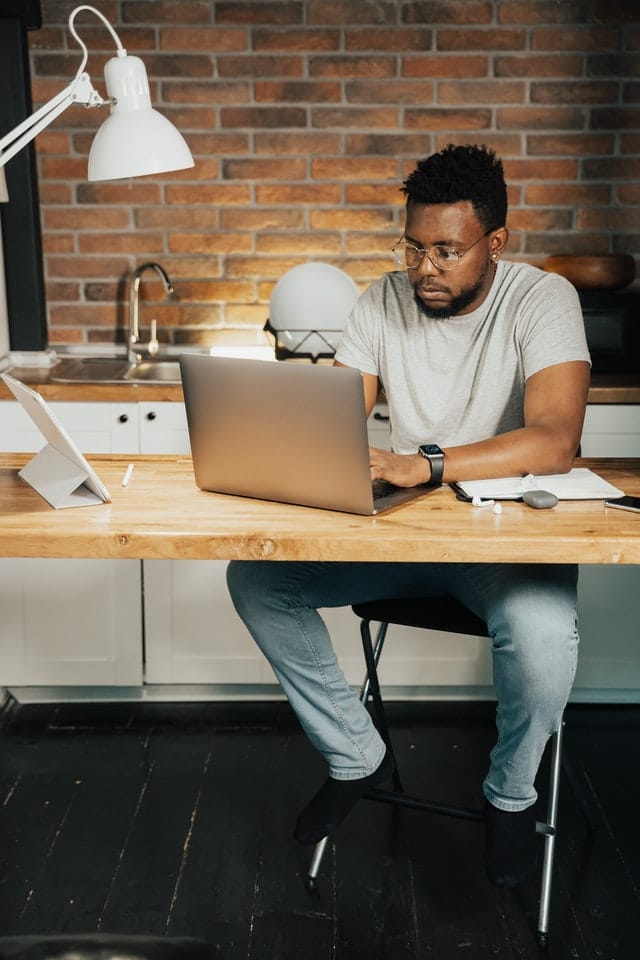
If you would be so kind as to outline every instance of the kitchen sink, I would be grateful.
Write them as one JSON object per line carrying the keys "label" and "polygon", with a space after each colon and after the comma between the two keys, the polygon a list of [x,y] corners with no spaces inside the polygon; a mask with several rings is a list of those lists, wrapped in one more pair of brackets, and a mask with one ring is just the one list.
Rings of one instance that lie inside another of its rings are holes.
{"label": "kitchen sink", "polygon": [[51,369],[50,378],[52,382],[65,383],[125,383],[129,382],[162,383],[181,383],[179,362],[175,360],[147,360],[132,364],[123,358],[90,357],[86,358],[69,357],[60,359]]}

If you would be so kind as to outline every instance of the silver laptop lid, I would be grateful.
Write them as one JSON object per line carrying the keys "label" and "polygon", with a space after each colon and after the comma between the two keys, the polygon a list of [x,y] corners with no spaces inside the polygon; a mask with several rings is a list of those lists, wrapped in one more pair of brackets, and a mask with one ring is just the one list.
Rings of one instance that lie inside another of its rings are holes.
{"label": "silver laptop lid", "polygon": [[373,508],[363,387],[360,373],[354,369],[306,364],[284,364],[257,360],[185,355],[180,361],[195,478],[200,489],[362,514],[373,514]]}

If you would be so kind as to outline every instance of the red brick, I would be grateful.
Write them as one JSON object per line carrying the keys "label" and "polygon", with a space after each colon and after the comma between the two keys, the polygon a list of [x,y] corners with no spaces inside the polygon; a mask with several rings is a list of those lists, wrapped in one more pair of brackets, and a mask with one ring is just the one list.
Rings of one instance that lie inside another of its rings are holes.
{"label": "red brick", "polygon": [[298,229],[302,227],[305,219],[304,210],[298,206],[285,208],[281,207],[272,208],[261,206],[256,206],[248,209],[234,208],[220,210],[220,223],[222,228],[241,229],[251,231],[282,229]]}
{"label": "red brick", "polygon": [[308,67],[311,76],[320,77],[338,77],[342,78],[367,77],[389,78],[396,75],[396,59],[390,56],[386,57],[378,56],[374,58],[367,56],[355,57],[341,54],[332,56],[313,56],[309,58]]}
{"label": "red brick", "polygon": [[360,27],[358,28],[346,28],[345,33],[345,50],[350,51],[382,51],[386,53],[394,51],[403,54],[409,51],[423,51],[431,49],[433,35],[431,29],[421,29],[401,27],[395,29],[387,27],[378,28]]}
{"label": "red brick", "polygon": [[619,92],[618,84],[614,82],[582,81],[576,80],[572,83],[548,82],[535,82],[530,85],[530,97],[532,103],[569,104],[617,104]]}
{"label": "red brick", "polygon": [[346,241],[346,251],[349,256],[360,257],[364,255],[370,255],[381,260],[387,257],[389,265],[389,269],[393,269],[394,261],[391,249],[398,240],[400,235],[398,231],[392,230],[384,234],[379,231],[369,233],[365,232],[352,234],[348,234]]}
{"label": "red brick", "polygon": [[403,56],[401,72],[404,77],[454,78],[486,77],[489,72],[489,58],[483,54],[475,56],[471,54],[462,56],[434,55],[431,50],[421,56]]}
{"label": "red brick", "polygon": [[76,282],[66,282],[48,281],[45,286],[45,291],[48,302],[71,302],[80,300],[80,285]]}
{"label": "red brick", "polygon": [[125,233],[112,233],[102,232],[98,234],[80,233],[78,237],[78,252],[91,254],[110,253],[134,254],[138,252],[160,254],[164,251],[164,239],[162,233],[142,233],[129,231]]}
{"label": "red brick", "polygon": [[113,302],[122,301],[122,286],[117,280],[110,283],[87,283],[83,285],[83,291],[84,299],[91,302],[97,302],[106,301]]}
{"label": "red brick", "polygon": [[166,188],[166,201],[171,204],[192,204],[196,205],[209,204],[246,204],[250,198],[249,186],[245,184],[174,184]]}
{"label": "red brick", "polygon": [[536,107],[500,108],[497,112],[497,126],[501,129],[517,128],[521,130],[558,129],[566,130],[577,129],[582,129],[584,121],[582,111],[569,107]]}
{"label": "red brick", "polygon": [[393,214],[388,208],[381,208],[335,209],[331,210],[315,209],[310,214],[310,224],[313,229],[326,230],[344,230],[348,231],[359,230],[389,229],[390,225],[393,221]]}
{"label": "red brick", "polygon": [[[254,292],[253,284],[243,278],[249,274],[244,274],[242,280],[227,280],[195,281],[182,283],[180,289],[180,303],[184,304],[190,301],[244,302],[253,298]],[[227,277],[238,276],[238,273],[228,272]],[[229,259],[235,262],[235,257]]]}
{"label": "red brick", "polygon": [[531,185],[525,189],[525,201],[527,205],[536,206],[568,206],[575,207],[587,205],[606,205],[612,202],[612,192],[609,185],[597,184],[544,183]]}
{"label": "red brick", "polygon": [[404,207],[405,198],[400,190],[401,182],[397,176],[393,185],[379,185],[353,184],[346,187],[345,199],[348,204],[359,205],[377,205],[390,204]]}
{"label": "red brick", "polygon": [[288,204],[338,204],[340,200],[340,186],[336,184],[321,184],[313,183],[295,185],[284,182],[280,184],[261,184],[256,186],[256,200],[259,205]]}
{"label": "red brick", "polygon": [[492,121],[491,110],[478,108],[466,110],[427,108],[422,109],[413,108],[405,110],[405,130],[421,129],[428,133],[443,129],[450,131],[482,131],[490,128]]}
{"label": "red brick", "polygon": [[382,108],[378,107],[365,108],[361,107],[328,107],[326,108],[312,108],[312,125],[319,128],[332,127],[338,127],[355,128],[362,127],[366,129],[377,128],[385,128],[397,129],[399,124],[399,111],[389,107]]}
{"label": "red brick", "polygon": [[307,9],[308,22],[312,24],[391,24],[395,23],[397,14],[397,3],[388,0],[381,2],[377,0],[350,0],[346,2],[342,0],[308,0]]}
{"label": "red brick", "polygon": [[619,50],[621,39],[620,30],[616,28],[597,27],[592,24],[587,24],[568,27],[539,27],[532,31],[531,38],[531,45],[533,50],[546,51],[571,50],[578,51],[582,53],[593,51],[600,53],[607,51],[611,52]]}
{"label": "red brick", "polygon": [[403,11],[403,21],[410,23],[432,23],[483,24],[491,22],[494,4],[489,0],[422,0],[417,2],[405,4]]}
{"label": "red brick", "polygon": [[44,231],[42,237],[43,249],[44,253],[76,253],[75,234],[55,233]]}
{"label": "red brick", "polygon": [[526,89],[525,84],[518,81],[494,80],[485,79],[472,81],[442,81],[438,87],[438,101],[441,106],[460,104],[480,104],[524,103],[526,99]]}
{"label": "red brick", "polygon": [[271,158],[253,159],[230,159],[223,162],[223,177],[228,180],[268,180],[291,181],[306,179],[307,169],[307,158],[289,158],[277,160]]}
{"label": "red brick", "polygon": [[226,107],[220,110],[220,125],[227,128],[242,127],[255,128],[300,127],[306,126],[306,109],[297,107],[240,107],[236,108]]}
{"label": "red brick", "polygon": [[262,280],[266,278],[278,279],[287,271],[296,265],[309,261],[305,254],[297,256],[285,257],[231,257],[227,257],[227,276],[258,280]]}
{"label": "red brick", "polygon": [[532,155],[551,155],[555,154],[564,155],[570,154],[585,157],[589,155],[611,155],[614,151],[614,139],[612,135],[580,132],[569,133],[559,132],[551,134],[532,134],[527,137],[527,154]]}
{"label": "red brick", "polygon": [[640,183],[637,182],[632,184],[621,184],[616,186],[615,191],[617,201],[622,204],[640,204]]}
{"label": "red brick", "polygon": [[192,105],[210,103],[215,105],[222,104],[238,104],[251,102],[251,92],[249,84],[245,82],[221,81],[212,81],[206,85],[196,82],[168,82],[162,84],[163,102],[172,104],[183,103]]}
{"label": "red brick", "polygon": [[72,157],[44,156],[40,158],[40,166],[42,175],[45,179],[70,181],[68,180],[86,180],[88,169],[88,161],[87,157]]}
{"label": "red brick", "polygon": [[224,254],[228,253],[249,252],[253,249],[253,239],[248,233],[220,233],[208,232],[206,233],[169,233],[168,238],[168,245],[171,253],[177,253]]}
{"label": "red brick", "polygon": [[[74,330],[81,330],[91,326],[113,327],[116,319],[116,314],[112,304],[96,304],[83,303],[77,304],[54,305],[48,310],[49,322],[54,328],[58,326]],[[56,342],[63,342],[59,335]]]}
{"label": "red brick", "polygon": [[512,208],[509,213],[508,223],[514,230],[533,231],[545,231],[566,230],[570,229],[573,222],[573,210],[548,209],[542,210]]}
{"label": "red brick", "polygon": [[583,58],[580,54],[532,55],[523,54],[516,56],[504,55],[495,58],[494,69],[495,77],[523,77],[527,78],[550,77],[581,77],[583,72]]}
{"label": "red brick", "polygon": [[96,256],[92,257],[86,256],[49,256],[46,258],[47,274],[48,278],[62,277],[81,278],[93,277],[100,278],[105,277],[109,279],[129,272],[130,266],[130,258]]}
{"label": "red brick", "polygon": [[307,53],[322,50],[340,50],[340,31],[336,29],[311,29],[305,28],[280,30],[269,30],[257,28],[252,31],[253,51],[260,52],[278,50],[284,50],[288,52],[297,51]]}
{"label": "red brick", "polygon": [[636,208],[629,206],[618,208],[612,208],[602,209],[594,208],[579,210],[576,220],[576,225],[578,229],[622,232],[640,229],[640,207]]}
{"label": "red brick", "polygon": [[47,182],[40,176],[38,189],[40,204],[44,205],[48,204],[53,205],[66,205],[72,203],[72,185],[57,181]]}
{"label": "red brick", "polygon": [[525,157],[521,159],[507,157],[503,159],[506,182],[513,184],[519,181],[530,183],[537,180],[546,183],[554,180],[559,181],[572,181],[577,180],[579,173],[579,165],[577,160],[573,159],[538,158],[532,159]]}
{"label": "red brick", "polygon": [[129,206],[136,204],[158,204],[161,200],[161,192],[158,184],[147,180],[140,179],[128,181],[92,182],[81,183],[76,186],[75,190],[77,202],[83,204],[117,205],[122,204]]}
{"label": "red brick", "polygon": [[211,4],[206,0],[137,0],[139,1],[129,0],[122,5],[122,18],[124,22],[133,23],[190,23],[205,24],[211,22]]}
{"label": "red brick", "polygon": [[316,102],[324,103],[333,102],[340,102],[342,94],[340,83],[312,81],[255,81],[255,98],[258,103],[263,102],[267,103],[280,102],[287,103]]}
{"label": "red brick", "polygon": [[321,158],[312,161],[311,170],[313,178],[317,180],[338,179],[353,181],[373,180],[377,182],[384,180],[397,180],[398,174],[398,165],[396,160],[384,158],[366,158],[358,156],[341,158]]}
{"label": "red brick", "polygon": [[299,24],[303,22],[304,6],[302,0],[273,0],[269,2],[265,0],[254,3],[222,2],[218,1],[215,5],[216,20],[220,23],[245,23],[250,25],[259,24]]}
{"label": "red brick", "polygon": [[173,27],[161,29],[160,34],[160,48],[168,52],[185,51],[203,51],[213,54],[246,51],[250,49],[249,32],[244,29],[210,27],[196,28]]}
{"label": "red brick", "polygon": [[499,22],[503,24],[518,23],[522,24],[553,23],[572,23],[586,12],[574,3],[562,2],[555,0],[513,0],[501,0],[498,11]]}
{"label": "red brick", "polygon": [[183,279],[204,279],[209,280],[222,277],[221,260],[223,259],[218,257],[213,258],[191,257],[182,256],[173,259],[171,265],[171,277],[174,283]]}
{"label": "red brick", "polygon": [[603,180],[607,182],[617,179],[636,180],[638,176],[638,158],[625,157],[619,158],[585,159],[582,164],[582,175],[584,180]]}
{"label": "red brick", "polygon": [[480,50],[486,50],[492,52],[503,50],[515,51],[525,49],[527,44],[527,31],[515,29],[511,30],[494,28],[495,29],[479,29],[461,30],[440,29],[437,33],[437,49],[441,51],[462,50],[470,50],[476,52]]}
{"label": "red brick", "polygon": [[203,156],[243,155],[249,153],[249,137],[246,133],[226,132],[195,132],[188,132],[188,145],[194,157]]}
{"label": "red brick", "polygon": [[191,230],[214,229],[218,226],[219,218],[219,211],[216,206],[182,207],[163,206],[159,207],[143,207],[134,211],[134,222],[136,227],[141,229],[160,228],[167,230]]}
{"label": "red brick", "polygon": [[220,77],[277,77],[301,77],[304,69],[304,60],[302,56],[257,56],[253,54],[243,56],[217,56],[218,73]]}
{"label": "red brick", "polygon": [[[67,231],[72,230],[95,229],[97,221],[96,209],[91,208],[66,207],[53,207],[43,211],[43,224],[46,230],[62,229]],[[99,223],[102,230],[126,230],[130,225],[130,214],[127,208],[107,208],[100,211]]]}
{"label": "red brick", "polygon": [[387,80],[383,82],[376,80],[360,80],[345,83],[346,100],[350,103],[372,103],[399,104],[434,103],[434,85],[429,81]]}
{"label": "red brick", "polygon": [[328,233],[315,231],[302,233],[291,233],[282,231],[275,233],[259,234],[256,238],[256,252],[260,254],[283,255],[305,255],[310,257],[335,256],[341,253],[341,238],[338,232]]}
{"label": "red brick", "polygon": [[363,133],[349,134],[346,138],[345,155],[350,156],[386,156],[419,158],[432,152],[430,139],[423,134],[413,134],[402,132],[393,132],[391,133],[377,133],[373,134]]}
{"label": "red brick", "polygon": [[301,154],[310,155],[338,155],[341,150],[341,139],[340,134],[312,131],[276,131],[256,132],[254,139],[255,154],[260,155],[268,155],[285,156],[289,154],[297,156]]}

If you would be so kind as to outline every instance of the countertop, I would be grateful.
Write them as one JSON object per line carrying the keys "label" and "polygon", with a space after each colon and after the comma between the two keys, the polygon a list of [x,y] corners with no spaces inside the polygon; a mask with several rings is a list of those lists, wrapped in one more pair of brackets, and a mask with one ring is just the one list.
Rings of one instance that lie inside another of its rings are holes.
{"label": "countertop", "polygon": [[[157,401],[183,402],[182,384],[144,383],[57,383],[50,381],[50,368],[14,367],[7,372],[38,390],[46,400],[86,402],[91,401],[118,402]],[[589,402],[595,404],[640,404],[640,373],[601,373],[592,375]],[[0,382],[0,399],[14,399],[4,383]]]}

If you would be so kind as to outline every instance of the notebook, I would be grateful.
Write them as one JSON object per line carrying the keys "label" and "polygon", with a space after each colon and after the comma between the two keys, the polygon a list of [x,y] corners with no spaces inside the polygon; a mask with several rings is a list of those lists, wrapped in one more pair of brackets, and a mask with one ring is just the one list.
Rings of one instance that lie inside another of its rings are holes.
{"label": "notebook", "polygon": [[204,490],[367,515],[377,513],[430,492],[427,486],[403,488],[383,483],[375,498],[370,475],[365,407],[361,373],[353,369],[323,365],[272,362],[212,356],[184,355],[179,359],[196,484]]}
{"label": "notebook", "polygon": [[589,468],[577,467],[564,474],[544,475],[536,476],[532,475],[484,480],[460,482],[452,485],[461,499],[471,500],[474,496],[497,499],[521,499],[524,491],[541,490],[549,491],[560,499],[575,500],[618,498],[624,493]]}
{"label": "notebook", "polygon": [[110,502],[109,492],[62,425],[57,419],[40,394],[8,374],[2,374],[3,380],[48,442],[18,474],[52,506],[58,508],[89,505]]}

